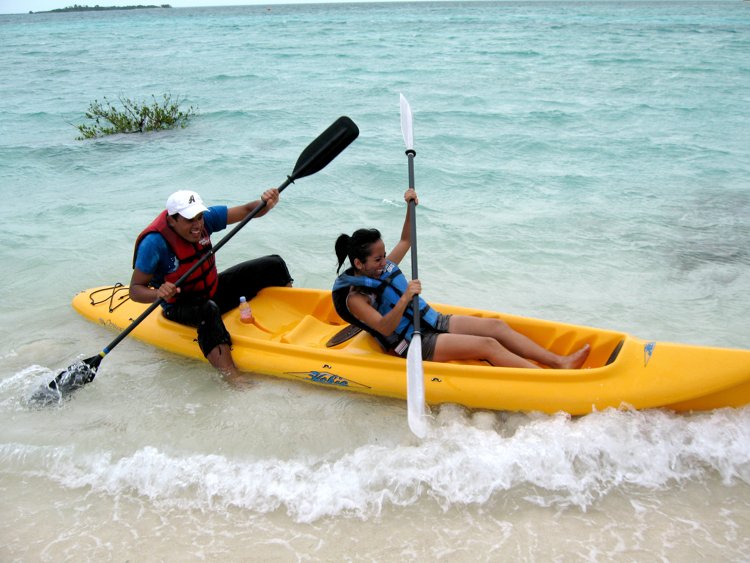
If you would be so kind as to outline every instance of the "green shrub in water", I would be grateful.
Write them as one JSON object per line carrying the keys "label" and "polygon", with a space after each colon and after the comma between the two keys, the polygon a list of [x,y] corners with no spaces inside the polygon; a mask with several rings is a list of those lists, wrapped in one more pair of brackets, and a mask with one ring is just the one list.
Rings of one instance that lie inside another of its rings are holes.
{"label": "green shrub in water", "polygon": [[120,96],[119,100],[122,108],[116,108],[105,96],[102,103],[97,100],[91,103],[85,117],[95,122],[91,124],[81,124],[76,126],[81,134],[77,140],[90,139],[118,133],[140,133],[186,126],[189,119],[196,114],[192,105],[185,111],[180,110],[179,106],[180,102],[179,98],[173,100],[170,94],[164,94],[161,101],[152,95],[153,103],[149,105],[146,101],[139,103],[131,99]]}

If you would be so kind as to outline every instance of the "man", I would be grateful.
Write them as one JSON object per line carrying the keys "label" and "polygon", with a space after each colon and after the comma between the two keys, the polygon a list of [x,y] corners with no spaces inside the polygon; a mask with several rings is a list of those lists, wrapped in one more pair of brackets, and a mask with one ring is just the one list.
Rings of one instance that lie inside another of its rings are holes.
{"label": "man", "polygon": [[273,188],[265,191],[259,200],[233,207],[219,206],[206,207],[197,192],[180,190],[169,196],[165,210],[141,233],[136,241],[133,264],[134,270],[130,284],[130,297],[137,302],[150,303],[163,298],[163,313],[166,318],[182,324],[197,327],[198,343],[205,357],[228,381],[236,381],[240,376],[231,356],[231,338],[222,320],[222,314],[239,305],[239,297],[244,296],[249,300],[266,286],[291,286],[293,281],[283,259],[277,255],[270,255],[241,263],[218,274],[214,255],[209,258],[178,288],[174,283],[211,249],[210,235],[242,220],[264,201],[267,205],[256,217],[262,217],[279,202],[279,189]]}

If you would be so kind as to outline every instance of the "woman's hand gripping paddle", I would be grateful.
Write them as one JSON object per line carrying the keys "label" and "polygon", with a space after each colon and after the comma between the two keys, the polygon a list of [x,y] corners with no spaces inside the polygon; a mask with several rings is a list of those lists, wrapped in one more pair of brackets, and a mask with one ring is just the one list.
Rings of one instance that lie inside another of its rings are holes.
{"label": "woman's hand gripping paddle", "polygon": [[[102,359],[120,342],[125,338],[155,309],[164,301],[160,299],[153,303],[109,344],[99,354],[75,363],[59,373],[48,384],[40,386],[29,399],[30,403],[42,406],[52,403],[58,403],[61,399],[94,379]],[[311,175],[321,170],[357,138],[359,131],[354,122],[345,115],[338,119],[316,139],[306,147],[299,157],[292,173],[278,189],[280,193],[296,179]],[[187,271],[174,285],[179,286],[204,262],[214,254],[267,205],[263,200],[257,207],[240,222],[206,254]]]}
{"label": "woman's hand gripping paddle", "polygon": [[[414,315],[414,331],[407,355],[407,393],[408,423],[411,430],[417,437],[424,438],[427,433],[427,424],[422,356],[419,305],[419,297],[415,295],[412,304]],[[401,127],[406,149],[406,153],[408,160],[409,189],[414,190],[414,167],[413,160],[416,153],[413,147],[413,133],[411,108],[405,97],[401,93],[400,98],[400,107]],[[411,258],[412,266],[412,279],[418,279],[417,258],[416,205],[413,200],[409,202]]]}

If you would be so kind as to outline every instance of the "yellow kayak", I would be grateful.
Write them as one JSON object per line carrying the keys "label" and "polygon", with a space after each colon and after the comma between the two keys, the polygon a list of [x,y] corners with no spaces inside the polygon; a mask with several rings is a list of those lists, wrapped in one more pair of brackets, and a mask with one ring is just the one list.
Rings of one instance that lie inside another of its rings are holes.
{"label": "yellow kayak", "polygon": [[[723,407],[738,407],[750,403],[750,350],[712,348],[642,340],[625,333],[440,304],[430,304],[441,312],[503,319],[515,329],[558,354],[567,355],[588,343],[593,350],[581,370],[536,370],[496,367],[481,362],[424,362],[425,394],[428,404],[457,403],[471,408],[517,411],[567,412],[576,416],[611,407],[630,407],[638,409],[662,407],[678,411],[707,410]],[[233,356],[239,369],[351,391],[401,399],[406,399],[406,360],[383,352],[374,338],[363,332],[331,347],[326,345],[347,326],[334,310],[330,292],[309,288],[266,288],[251,301],[254,323],[242,324],[237,308],[223,316],[233,341]],[[88,289],[75,296],[72,305],[83,317],[108,327],[124,330],[147,306],[129,300],[126,286],[116,289],[104,287]],[[168,321],[156,310],[131,332],[135,338],[173,353],[206,361],[197,345],[195,329]]]}

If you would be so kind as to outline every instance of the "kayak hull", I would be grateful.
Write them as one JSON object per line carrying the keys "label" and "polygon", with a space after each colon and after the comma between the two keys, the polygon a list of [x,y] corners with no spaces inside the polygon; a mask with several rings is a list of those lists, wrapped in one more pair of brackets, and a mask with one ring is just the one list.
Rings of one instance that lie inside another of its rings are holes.
{"label": "kayak hull", "polygon": [[[566,412],[577,416],[610,407],[643,409],[663,407],[677,411],[708,410],[725,407],[739,407],[750,403],[750,350],[705,347],[643,340],[620,332],[440,304],[430,304],[444,314],[460,314],[502,319],[518,331],[558,354],[569,354],[588,343],[592,351],[581,370],[526,369],[494,367],[482,362],[424,362],[425,397],[429,404],[456,403],[470,408],[516,411]],[[347,325],[333,309],[330,292],[311,288],[265,288],[251,302],[254,324],[241,323],[237,309],[228,312],[223,319],[232,336],[233,356],[239,370],[385,397],[406,399],[406,360],[383,352],[375,339],[363,332],[329,349],[325,344]],[[126,288],[114,290],[102,287],[83,291],[73,298],[73,308],[87,319],[118,330],[126,329],[148,306],[128,300]],[[132,331],[132,337],[179,355],[205,360],[196,342],[196,330],[165,319],[159,310],[154,312]],[[107,300],[99,298],[108,292],[113,296]]]}

